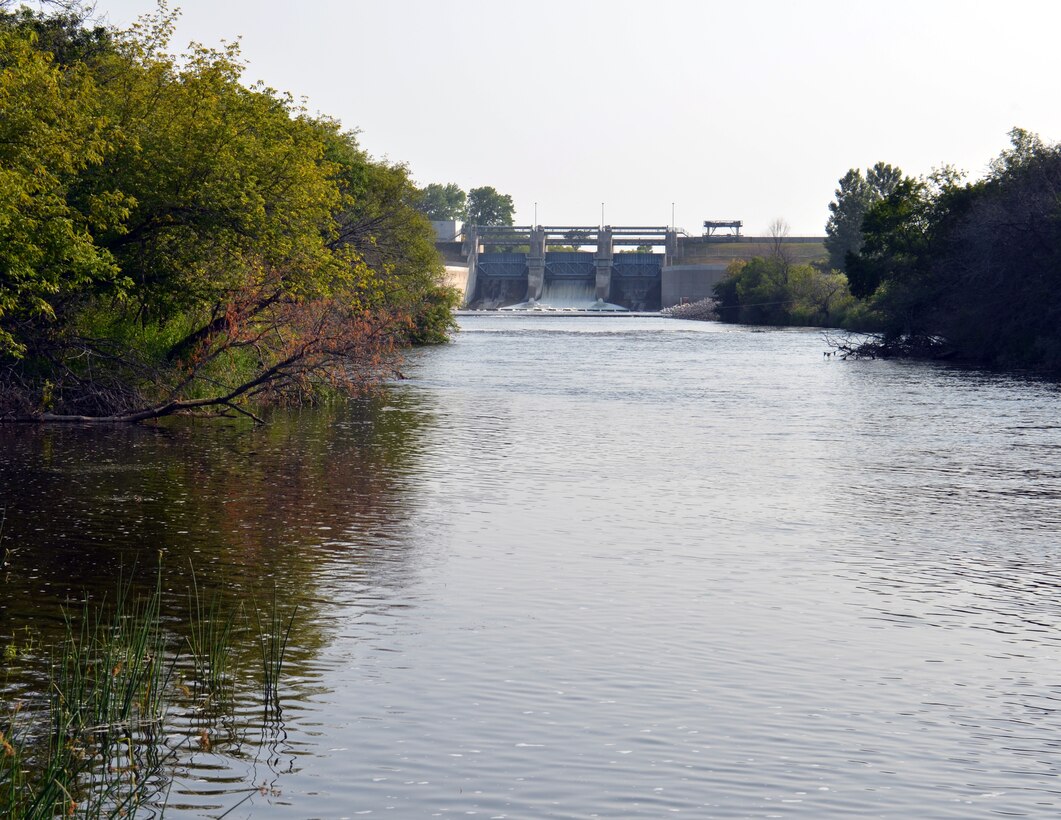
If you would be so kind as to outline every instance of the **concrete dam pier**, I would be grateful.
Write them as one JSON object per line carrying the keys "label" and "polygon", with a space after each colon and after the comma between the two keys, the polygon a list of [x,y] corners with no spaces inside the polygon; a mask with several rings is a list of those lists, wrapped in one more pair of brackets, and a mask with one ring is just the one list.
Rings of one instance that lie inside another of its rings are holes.
{"label": "concrete dam pier", "polygon": [[[765,239],[740,236],[714,236],[692,237],[668,227],[640,226],[464,226],[463,241],[440,241],[437,246],[446,258],[449,283],[464,292],[464,306],[474,310],[509,310],[654,311],[676,304],[711,296],[715,284],[723,278],[732,260],[766,254]],[[814,258],[824,253],[820,237],[786,237],[783,241],[798,258]]]}

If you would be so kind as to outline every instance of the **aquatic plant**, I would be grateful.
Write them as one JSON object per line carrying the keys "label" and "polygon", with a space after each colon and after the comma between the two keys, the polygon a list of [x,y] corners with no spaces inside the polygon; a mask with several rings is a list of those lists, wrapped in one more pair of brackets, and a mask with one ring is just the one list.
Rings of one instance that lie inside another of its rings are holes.
{"label": "aquatic plant", "polygon": [[161,570],[151,593],[145,597],[133,597],[130,583],[120,584],[114,606],[82,604],[80,612],[64,611],[64,635],[52,650],[47,681],[48,700],[41,711],[17,702],[6,719],[0,751],[0,815],[15,818],[40,818],[60,815],[89,817],[131,815],[144,801],[156,801],[167,780],[159,775],[165,758],[155,740],[167,708],[166,688],[172,676],[174,657],[167,654],[160,622]]}
{"label": "aquatic plant", "polygon": [[[255,649],[260,650],[261,687],[267,727],[280,720],[280,679],[284,666],[297,607],[286,613],[274,588],[269,603],[249,617],[242,606],[229,607],[221,593],[203,590],[192,568],[187,624],[163,618],[163,574],[161,565],[148,592],[136,595],[131,580],[120,583],[113,601],[82,601],[80,607],[64,610],[61,636],[42,659],[42,697],[23,697],[0,714],[0,817],[22,820],[68,816],[91,818],[108,817],[163,816],[181,752],[210,752],[215,744],[214,729],[231,708],[230,691],[237,676],[233,674],[235,644],[240,636],[256,632]],[[170,628],[183,626],[184,640],[176,640]],[[174,744],[174,727],[180,723],[184,737]],[[191,677],[191,688],[182,682]]]}
{"label": "aquatic plant", "polygon": [[254,612],[261,652],[262,676],[262,689],[267,709],[272,708],[280,710],[278,683],[283,666],[289,641],[291,630],[298,607],[293,607],[289,615],[285,617],[281,611],[278,603],[277,590],[274,584],[268,610],[263,614],[260,608],[255,604]]}
{"label": "aquatic plant", "polygon": [[188,643],[194,670],[194,684],[197,694],[202,697],[222,697],[229,678],[233,632],[238,610],[225,606],[221,591],[214,591],[208,601],[204,601],[205,590],[201,590],[193,567],[191,571],[192,584],[189,590],[189,603],[190,619]]}

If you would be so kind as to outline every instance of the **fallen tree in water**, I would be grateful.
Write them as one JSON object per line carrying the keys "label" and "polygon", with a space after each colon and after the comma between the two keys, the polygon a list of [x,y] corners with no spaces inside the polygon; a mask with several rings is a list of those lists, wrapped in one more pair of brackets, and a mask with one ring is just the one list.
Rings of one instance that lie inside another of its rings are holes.
{"label": "fallen tree in water", "polygon": [[353,311],[330,299],[307,302],[276,302],[242,317],[232,309],[224,322],[196,343],[186,356],[172,362],[146,360],[136,347],[109,344],[74,336],[58,341],[50,356],[53,366],[42,405],[32,406],[26,398],[38,395],[36,383],[20,362],[9,363],[0,374],[0,421],[31,423],[135,423],[176,415],[216,418],[243,416],[262,423],[252,407],[310,401],[323,390],[358,392],[397,372],[398,351],[409,323],[398,316],[381,312],[370,314]]}
{"label": "fallen tree in water", "polygon": [[876,359],[909,358],[941,360],[951,359],[957,357],[957,352],[946,340],[939,336],[921,334],[901,336],[890,336],[880,333],[863,333],[841,336],[824,333],[823,337],[832,350],[832,354],[844,359]]}

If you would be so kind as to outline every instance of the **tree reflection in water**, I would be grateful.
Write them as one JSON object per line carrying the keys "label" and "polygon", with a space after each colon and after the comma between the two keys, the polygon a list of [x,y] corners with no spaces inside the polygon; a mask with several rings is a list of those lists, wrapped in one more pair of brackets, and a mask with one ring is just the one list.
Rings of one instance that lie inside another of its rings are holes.
{"label": "tree reflection in water", "polygon": [[[388,573],[387,585],[401,584],[402,543],[388,540],[385,561],[368,534],[383,527],[393,534],[415,499],[410,467],[431,412],[411,398],[382,395],[349,404],[274,415],[267,427],[191,424],[103,429],[25,427],[0,429],[0,478],[6,517],[2,543],[7,552],[0,582],[0,649],[6,653],[2,709],[5,716],[21,703],[20,737],[46,739],[44,687],[52,650],[63,640],[65,610],[109,605],[118,577],[129,580],[132,594],[143,594],[153,586],[158,555],[166,566],[160,604],[167,651],[178,658],[163,730],[135,733],[126,766],[140,773],[139,787],[148,805],[225,811],[242,795],[279,795],[281,776],[297,767],[299,748],[288,737],[285,717],[320,690],[314,659],[328,638],[328,622],[320,617],[322,569],[335,551],[341,551],[345,571],[369,580],[377,573]],[[266,611],[297,612],[275,700],[262,696],[262,651],[255,637],[255,608]],[[204,686],[192,655],[197,623],[231,621],[229,671],[223,685]]]}

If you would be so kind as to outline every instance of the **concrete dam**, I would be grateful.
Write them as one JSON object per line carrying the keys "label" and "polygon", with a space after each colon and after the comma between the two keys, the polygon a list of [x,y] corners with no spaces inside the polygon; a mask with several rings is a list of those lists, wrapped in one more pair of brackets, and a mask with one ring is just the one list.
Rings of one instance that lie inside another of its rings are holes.
{"label": "concrete dam", "polygon": [[[465,308],[484,310],[657,311],[667,306],[711,296],[732,260],[768,254],[764,238],[724,236],[691,237],[672,228],[648,226],[464,226],[463,240],[437,243],[446,259],[450,283],[463,291]],[[786,237],[783,241],[800,258],[815,258],[824,252],[820,237]]]}
{"label": "concrete dam", "polygon": [[[466,229],[463,249],[468,265],[466,304],[473,309],[637,310],[659,310],[661,306],[661,271],[666,261],[667,249],[676,249],[676,233],[665,228],[646,227],[576,226],[494,227],[472,226]],[[633,252],[617,252],[616,248],[630,248]]]}

